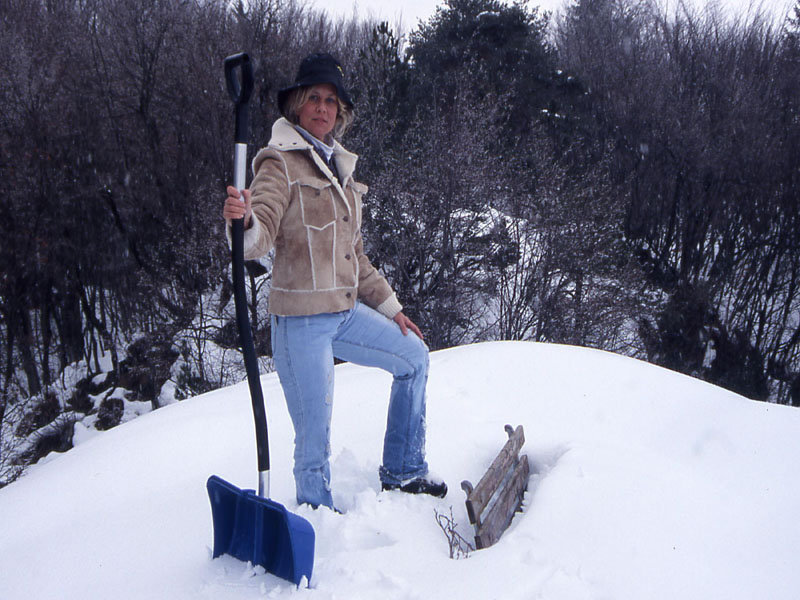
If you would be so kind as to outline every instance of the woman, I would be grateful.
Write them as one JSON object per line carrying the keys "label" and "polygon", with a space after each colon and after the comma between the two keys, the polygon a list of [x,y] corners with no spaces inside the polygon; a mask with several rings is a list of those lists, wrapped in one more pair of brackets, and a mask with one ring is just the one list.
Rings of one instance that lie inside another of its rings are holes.
{"label": "woman", "polygon": [[269,307],[271,318],[273,356],[295,430],[294,471],[298,503],[334,508],[330,484],[330,428],[333,392],[334,357],[359,364],[381,368],[393,374],[380,477],[383,489],[445,497],[447,485],[429,479],[425,455],[425,391],[428,369],[428,351],[418,327],[405,314],[390,285],[364,254],[361,233],[362,197],[368,188],[352,179],[357,156],[344,149],[333,137],[339,137],[353,120],[352,104],[343,84],[343,72],[338,62],[328,54],[312,54],[302,61],[294,84],[278,92],[278,106],[283,117],[274,122],[270,144],[259,152],[253,162],[254,178],[250,188],[242,193],[230,186],[223,213],[229,227],[232,219],[245,218],[245,258],[255,259],[275,248]]}

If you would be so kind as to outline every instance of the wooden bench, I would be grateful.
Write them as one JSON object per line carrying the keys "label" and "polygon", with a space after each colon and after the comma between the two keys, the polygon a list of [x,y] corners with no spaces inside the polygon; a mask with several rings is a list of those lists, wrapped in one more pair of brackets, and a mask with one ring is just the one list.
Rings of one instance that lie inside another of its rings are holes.
{"label": "wooden bench", "polygon": [[507,442],[484,475],[475,487],[467,479],[460,484],[467,496],[466,506],[470,522],[474,525],[476,549],[487,548],[497,542],[510,523],[516,511],[520,511],[523,498],[529,480],[529,468],[527,455],[519,456],[519,452],[525,441],[523,427],[519,426],[515,429],[506,424],[505,429],[509,437]]}

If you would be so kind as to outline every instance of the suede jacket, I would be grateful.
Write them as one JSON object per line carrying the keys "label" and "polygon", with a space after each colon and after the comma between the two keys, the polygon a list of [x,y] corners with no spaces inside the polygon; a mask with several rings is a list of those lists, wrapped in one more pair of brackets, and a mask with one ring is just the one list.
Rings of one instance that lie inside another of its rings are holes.
{"label": "suede jacket", "polygon": [[392,319],[402,308],[389,284],[364,253],[361,231],[362,199],[368,188],[352,179],[357,157],[335,142],[333,158],[342,184],[313,147],[288,120],[281,118],[274,123],[269,145],[259,151],[253,161],[254,178],[250,186],[253,217],[250,228],[245,231],[244,248],[246,259],[256,259],[275,249],[269,304],[270,313],[283,316],[308,315],[343,311],[353,308],[357,299]]}

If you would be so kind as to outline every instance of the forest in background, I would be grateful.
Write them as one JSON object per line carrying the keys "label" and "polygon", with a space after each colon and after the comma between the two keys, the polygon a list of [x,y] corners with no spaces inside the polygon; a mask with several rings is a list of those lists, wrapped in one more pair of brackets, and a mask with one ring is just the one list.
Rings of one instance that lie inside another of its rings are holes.
{"label": "forest in background", "polygon": [[[70,448],[79,422],[100,430],[119,424],[131,402],[152,408],[242,379],[232,308],[228,252],[221,215],[225,184],[231,180],[233,111],[222,77],[223,57],[245,50],[255,64],[256,89],[251,104],[251,155],[269,140],[277,90],[289,84],[303,55],[326,50],[341,59],[357,119],[342,142],[361,157],[356,176],[370,187],[363,210],[366,252],[386,275],[433,350],[479,341],[504,339],[576,344],[637,357],[720,385],[754,399],[800,406],[800,1],[785,22],[754,13],[738,18],[681,7],[667,14],[651,0],[572,0],[556,19],[529,3],[504,3],[497,0],[445,0],[432,18],[406,33],[376,21],[332,20],[296,0],[3,0],[0,5],[0,172],[6,185],[0,219],[0,487],[50,451]],[[270,357],[266,304],[270,262],[248,263],[252,315],[261,355]]]}

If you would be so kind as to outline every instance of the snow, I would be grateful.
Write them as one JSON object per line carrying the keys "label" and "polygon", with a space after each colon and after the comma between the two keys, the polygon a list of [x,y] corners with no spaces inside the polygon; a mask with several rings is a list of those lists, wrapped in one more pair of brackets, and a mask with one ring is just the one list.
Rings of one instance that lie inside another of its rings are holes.
{"label": "snow", "polygon": [[[295,586],[229,557],[211,560],[212,526],[205,481],[213,473],[243,488],[256,486],[253,424],[246,383],[172,404],[98,435],[83,436],[81,444],[32,468],[25,477],[0,491],[0,596],[3,600],[139,598],[202,599],[276,598],[343,599],[486,598],[566,600],[593,599],[794,599],[800,586],[800,492],[795,463],[800,453],[800,412],[793,408],[754,402],[705,383],[630,358],[582,348],[519,342],[494,342],[432,353],[428,394],[428,461],[451,487],[445,500],[380,492],[377,478],[390,377],[382,372],[346,364],[337,366],[332,447],[333,497],[345,514],[296,506],[291,470],[292,430],[276,374],[262,376],[270,427],[273,498],[312,523],[318,536],[311,588]],[[471,540],[460,481],[477,482],[506,440],[504,424],[524,425],[532,471],[524,508],[496,546],[453,561],[434,512],[453,513],[461,534]]]}

